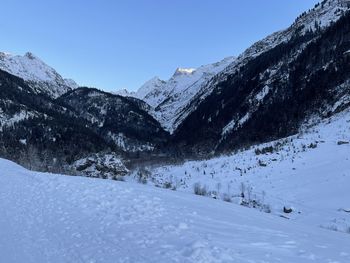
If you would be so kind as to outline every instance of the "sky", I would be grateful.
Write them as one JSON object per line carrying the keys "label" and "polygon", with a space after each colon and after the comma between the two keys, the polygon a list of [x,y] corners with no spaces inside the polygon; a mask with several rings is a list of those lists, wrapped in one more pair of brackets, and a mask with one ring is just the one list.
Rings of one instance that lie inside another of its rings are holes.
{"label": "sky", "polygon": [[54,68],[63,76],[74,79],[78,84],[110,91],[122,89],[135,90],[152,77],[157,76],[165,80],[169,79],[178,67],[195,67],[219,61],[227,56],[237,56],[255,42],[274,32],[288,27],[298,15],[314,6],[319,0],[177,0],[173,1],[163,0],[2,0],[0,23],[1,32],[0,51],[23,55],[26,51],[30,51]]}

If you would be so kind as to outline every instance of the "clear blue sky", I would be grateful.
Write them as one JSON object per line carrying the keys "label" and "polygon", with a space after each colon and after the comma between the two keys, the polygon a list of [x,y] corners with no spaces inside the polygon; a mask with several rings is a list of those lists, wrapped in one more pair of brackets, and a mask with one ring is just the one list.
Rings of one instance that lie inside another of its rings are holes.
{"label": "clear blue sky", "polygon": [[227,56],[238,55],[254,42],[273,32],[284,28],[291,24],[300,13],[314,6],[319,0],[173,0],[24,0],[2,0],[0,24],[1,30],[0,50],[16,54],[23,54],[27,51],[31,51],[64,76],[75,79],[79,84],[91,86],[110,91],[122,88],[135,89],[155,75],[167,80],[178,67],[197,67],[204,64],[218,61]]}

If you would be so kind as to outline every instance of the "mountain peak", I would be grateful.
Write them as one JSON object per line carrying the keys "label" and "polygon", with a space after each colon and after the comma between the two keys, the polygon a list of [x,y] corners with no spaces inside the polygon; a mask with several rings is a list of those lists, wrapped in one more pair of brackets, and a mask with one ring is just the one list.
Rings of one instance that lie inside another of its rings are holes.
{"label": "mountain peak", "polygon": [[0,52],[0,69],[18,77],[26,81],[39,93],[44,93],[52,97],[57,97],[68,91],[68,90],[76,88],[78,85],[74,81],[70,80],[66,80],[51,67],[45,63],[31,52],[26,52],[23,56],[19,55],[13,55],[9,53],[4,52]]}
{"label": "mountain peak", "polygon": [[4,52],[0,51],[0,59],[2,59],[6,57],[11,56],[11,54],[7,52]]}
{"label": "mountain peak", "polygon": [[175,75],[189,75],[195,72],[196,69],[194,68],[177,68],[174,74]]}
{"label": "mountain peak", "polygon": [[24,56],[31,60],[37,59],[37,58],[34,54],[30,52],[26,52]]}

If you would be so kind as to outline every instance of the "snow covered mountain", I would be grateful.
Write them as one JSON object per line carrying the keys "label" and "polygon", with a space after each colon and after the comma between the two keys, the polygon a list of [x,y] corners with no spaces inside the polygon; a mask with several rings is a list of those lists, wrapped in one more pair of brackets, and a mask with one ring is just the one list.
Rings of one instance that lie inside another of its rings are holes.
{"label": "snow covered mountain", "polygon": [[[348,23],[350,18],[349,10],[350,0],[325,0],[310,11],[303,14],[287,29],[273,34],[249,48],[232,63],[204,85],[187,106],[182,110],[181,115],[186,117],[175,130],[173,144],[180,145],[190,148],[195,153],[213,150],[219,152],[251,144],[258,143],[290,135],[296,132],[298,128],[306,119],[315,114],[323,117],[350,106],[346,102],[350,95],[348,83],[350,78],[347,52],[350,48]],[[340,108],[333,107],[339,103]]]}
{"label": "snow covered mountain", "polygon": [[[348,187],[350,183],[349,136],[350,112],[343,112],[315,126],[311,126],[297,136],[263,145],[235,154],[210,160],[187,162],[183,165],[159,167],[152,170],[148,185],[137,184],[128,175],[123,182],[31,172],[7,160],[0,159],[0,210],[2,214],[0,218],[0,262],[26,262],[30,263],[57,262],[206,262],[210,263],[235,262],[246,263],[273,262],[327,263],[331,262],[348,263],[350,259],[350,212]],[[204,189],[199,196],[193,194],[195,184]],[[261,202],[271,209],[266,213],[259,211]],[[178,187],[172,190],[165,189],[169,182]],[[157,184],[157,189],[149,184]]]}
{"label": "snow covered mountain", "polygon": [[[0,70],[0,156],[13,160],[31,169],[46,171],[73,173],[71,168],[75,168],[73,162],[87,158],[89,164],[93,155],[100,152],[102,156],[111,152],[118,158],[127,155],[129,159],[140,158],[143,152],[147,152],[147,156],[151,156],[150,152],[154,150],[167,140],[168,134],[163,130],[158,122],[143,109],[147,104],[135,98],[127,98],[100,91],[96,89],[80,88],[68,92],[56,99],[51,98],[41,93],[37,93],[22,79],[4,71]],[[95,167],[103,167],[94,176],[105,177],[109,166],[108,162],[98,162]]]}
{"label": "snow covered mountain", "polygon": [[33,87],[37,93],[42,93],[47,95],[53,98],[56,98],[70,90],[79,87],[73,80],[69,79],[65,79],[60,75],[51,67],[46,64],[32,53],[28,52],[23,56],[15,55],[7,54],[9,53],[0,52],[0,69],[25,80],[29,85]]}
{"label": "snow covered mountain", "polygon": [[[256,43],[237,58],[231,58],[195,69],[179,68],[167,82],[154,77],[133,94],[123,90],[117,95],[86,87],[77,88],[73,81],[64,79],[54,70],[29,53],[22,57],[0,53],[0,262],[107,262],[262,263],[293,262],[350,263],[350,5],[350,0],[324,0],[313,9],[302,14],[288,29],[277,32]],[[11,159],[32,170],[50,172],[54,174],[29,171],[7,159]]]}
{"label": "snow covered mountain", "polygon": [[202,66],[196,69],[190,68],[178,68],[170,79],[166,81],[161,80],[157,77],[153,78],[147,82],[135,92],[119,91],[116,93],[125,96],[130,96],[138,98],[146,102],[152,107],[150,112],[161,124],[166,130],[172,133],[181,122],[182,119],[186,117],[182,112],[183,108],[187,106],[191,100],[198,92],[202,87],[208,81],[215,75],[223,70],[236,59],[233,57],[229,57],[219,62]]}
{"label": "snow covered mountain", "polygon": [[149,151],[154,149],[158,144],[166,141],[168,134],[162,128],[158,122],[143,109],[143,102],[135,98],[128,98],[112,94],[95,89],[87,88],[78,88],[61,96],[56,101],[73,109],[78,116],[90,122],[96,131],[107,140],[112,142],[125,152]]}
{"label": "snow covered mountain", "polygon": [[116,93],[125,96],[129,96],[136,97],[143,100],[152,106],[150,112],[161,124],[168,132],[173,133],[188,116],[197,109],[198,105],[208,96],[212,93],[215,87],[224,81],[238,69],[248,64],[247,63],[277,47],[283,43],[287,43],[293,39],[296,35],[304,35],[311,31],[322,30],[338,20],[349,8],[350,4],[350,0],[325,0],[318,4],[311,10],[300,15],[288,29],[277,32],[254,44],[236,59],[232,57],[227,58],[220,62],[204,66],[197,69],[183,69],[179,68],[169,81],[164,81],[156,77],[147,82],[137,92],[128,92],[124,90]]}
{"label": "snow covered mountain", "polygon": [[[22,163],[30,154],[31,146],[49,153],[51,163],[56,150],[63,162],[70,164],[96,153],[114,151],[127,157],[142,162],[144,158],[163,157],[168,160],[173,157],[177,159],[205,157],[226,152],[292,135],[310,118],[316,115],[321,119],[347,109],[350,104],[350,27],[349,0],[325,0],[310,11],[301,15],[290,28],[273,34],[249,48],[237,58],[230,57],[219,62],[194,69],[179,68],[167,82],[154,77],[134,93],[120,92],[123,96],[118,96],[95,89],[83,88],[71,90],[75,86],[73,82],[64,79],[54,70],[29,53],[22,57],[1,53],[0,84],[0,151],[2,155]],[[47,157],[41,156],[42,161]]]}

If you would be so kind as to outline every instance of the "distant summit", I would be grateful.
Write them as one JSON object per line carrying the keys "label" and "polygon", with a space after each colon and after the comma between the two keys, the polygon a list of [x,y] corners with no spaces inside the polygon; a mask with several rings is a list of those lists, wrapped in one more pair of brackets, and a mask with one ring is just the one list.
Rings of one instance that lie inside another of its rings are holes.
{"label": "distant summit", "polygon": [[43,93],[51,97],[56,98],[70,90],[78,87],[74,80],[68,79],[64,79],[56,70],[49,66],[31,52],[27,52],[24,56],[15,55],[9,54],[11,53],[0,52],[0,69],[23,79],[39,93]]}
{"label": "distant summit", "polygon": [[214,76],[223,70],[229,65],[235,61],[235,57],[228,57],[219,62],[202,66],[196,69],[194,68],[177,68],[172,77],[167,81],[162,80],[157,77],[152,78],[135,92],[118,91],[117,94],[124,96],[131,96],[143,100],[151,106],[151,110],[150,112],[161,124],[163,128],[172,133],[180,123],[182,119],[186,117],[188,113],[183,113],[184,107],[189,104],[193,97],[201,90],[202,86]]}

